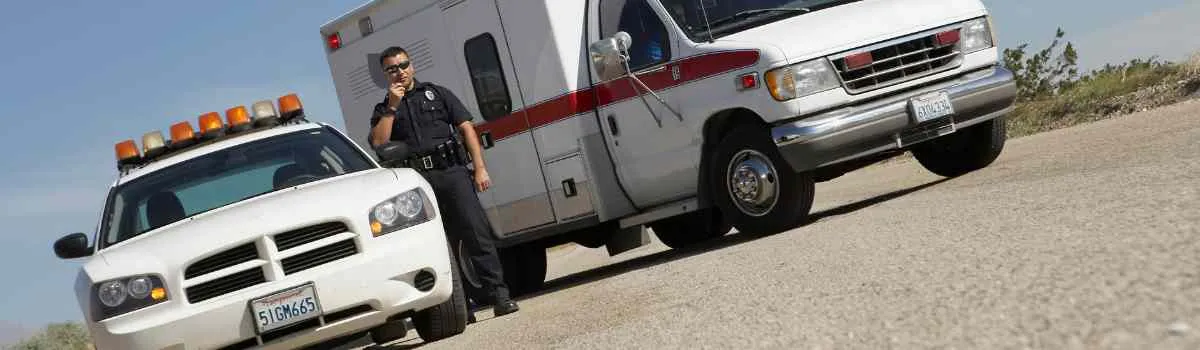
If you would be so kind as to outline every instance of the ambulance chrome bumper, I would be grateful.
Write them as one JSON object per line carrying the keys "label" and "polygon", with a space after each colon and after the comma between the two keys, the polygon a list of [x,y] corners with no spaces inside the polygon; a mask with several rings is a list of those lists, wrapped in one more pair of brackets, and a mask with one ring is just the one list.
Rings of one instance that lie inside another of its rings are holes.
{"label": "ambulance chrome bumper", "polygon": [[[951,80],[907,91],[868,103],[845,107],[791,122],[774,126],[771,130],[773,140],[788,163],[797,172],[812,170],[886,151],[898,149],[926,140],[922,138],[914,139],[900,136],[931,123],[953,125],[932,136],[944,135],[945,131],[965,128],[1009,113],[1013,107],[1017,92],[1012,72],[1001,66],[994,66],[986,69],[967,73]],[[944,90],[955,112],[948,118],[941,118],[918,124],[910,111],[910,102],[913,98]]]}

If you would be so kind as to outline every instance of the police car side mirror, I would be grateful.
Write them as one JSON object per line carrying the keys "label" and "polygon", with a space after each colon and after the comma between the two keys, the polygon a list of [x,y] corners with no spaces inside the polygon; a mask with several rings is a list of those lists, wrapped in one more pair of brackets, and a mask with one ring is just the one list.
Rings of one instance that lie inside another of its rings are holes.
{"label": "police car side mirror", "polygon": [[611,37],[594,42],[589,45],[590,54],[593,67],[600,76],[600,80],[610,80],[630,73],[627,69],[626,63],[628,50],[632,43],[632,40],[629,34],[622,31],[615,34]]}
{"label": "police car side mirror", "polygon": [[410,151],[408,146],[405,142],[397,141],[392,141],[375,147],[376,154],[384,165],[388,167],[401,167],[400,163],[410,155]]}
{"label": "police car side mirror", "polygon": [[61,238],[56,241],[53,246],[56,255],[61,259],[71,259],[89,256],[93,253],[88,241],[88,237],[82,233],[72,233]]}

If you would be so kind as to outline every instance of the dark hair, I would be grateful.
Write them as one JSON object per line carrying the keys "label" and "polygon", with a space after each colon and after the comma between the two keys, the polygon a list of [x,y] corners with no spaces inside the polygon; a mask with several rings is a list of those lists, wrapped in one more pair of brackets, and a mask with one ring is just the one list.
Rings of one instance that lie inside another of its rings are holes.
{"label": "dark hair", "polygon": [[385,59],[391,57],[401,54],[408,56],[407,51],[400,47],[396,46],[386,48],[380,55],[379,62],[382,66]]}

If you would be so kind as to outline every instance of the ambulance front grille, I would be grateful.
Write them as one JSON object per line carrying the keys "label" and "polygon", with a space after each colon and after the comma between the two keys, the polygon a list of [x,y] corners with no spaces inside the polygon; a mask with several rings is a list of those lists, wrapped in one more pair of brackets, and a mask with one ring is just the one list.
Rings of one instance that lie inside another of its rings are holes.
{"label": "ambulance front grille", "polygon": [[845,56],[862,52],[862,50],[852,50],[845,55],[831,58],[835,69],[841,78],[843,86],[851,93],[860,93],[901,83],[950,69],[959,65],[961,54],[956,45],[937,45],[936,33],[919,36],[878,47],[869,50],[872,57],[871,63],[852,69],[848,68]]}

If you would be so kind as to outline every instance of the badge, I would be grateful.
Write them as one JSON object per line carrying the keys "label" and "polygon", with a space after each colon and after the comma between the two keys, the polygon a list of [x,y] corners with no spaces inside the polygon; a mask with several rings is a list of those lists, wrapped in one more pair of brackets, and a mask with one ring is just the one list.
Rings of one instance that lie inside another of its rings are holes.
{"label": "badge", "polygon": [[435,96],[432,90],[426,90],[425,92],[425,96],[429,101],[433,101],[435,97]]}

